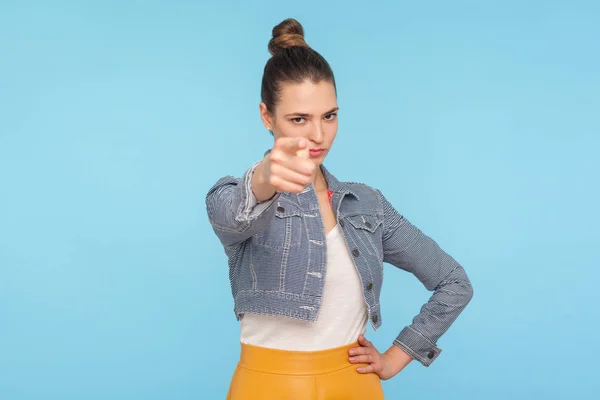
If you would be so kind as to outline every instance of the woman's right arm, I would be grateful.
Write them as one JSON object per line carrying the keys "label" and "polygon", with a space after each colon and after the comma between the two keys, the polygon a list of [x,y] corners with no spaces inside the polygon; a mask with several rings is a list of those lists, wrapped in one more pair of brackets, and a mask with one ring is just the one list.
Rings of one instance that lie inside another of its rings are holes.
{"label": "woman's right arm", "polygon": [[231,176],[226,176],[220,179],[211,187],[206,196],[206,206],[209,220],[218,238],[224,246],[230,246],[245,240],[264,229],[273,217],[275,209],[272,205],[276,202],[280,195],[271,184],[264,179],[264,159],[253,165],[246,171],[241,179]]}
{"label": "woman's right arm", "polygon": [[285,137],[276,139],[273,148],[265,154],[264,159],[256,163],[248,169],[241,179],[230,176],[223,177],[210,189],[206,197],[206,204],[209,220],[216,234],[224,246],[231,246],[247,239],[266,228],[273,217],[275,212],[273,205],[279,197],[281,192],[300,193],[310,182],[316,167],[310,159],[308,147],[308,141],[304,138]]}

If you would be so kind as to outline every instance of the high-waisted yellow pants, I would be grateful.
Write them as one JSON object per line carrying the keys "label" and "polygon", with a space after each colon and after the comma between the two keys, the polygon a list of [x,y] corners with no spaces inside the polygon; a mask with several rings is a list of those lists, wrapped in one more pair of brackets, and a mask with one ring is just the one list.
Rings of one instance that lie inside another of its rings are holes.
{"label": "high-waisted yellow pants", "polygon": [[367,364],[353,364],[349,362],[348,349],[359,346],[357,342],[341,347],[313,352],[278,350],[255,346],[242,343],[240,360],[235,369],[226,400],[343,400],[379,400],[384,399],[380,378],[375,373],[361,374],[356,369]]}

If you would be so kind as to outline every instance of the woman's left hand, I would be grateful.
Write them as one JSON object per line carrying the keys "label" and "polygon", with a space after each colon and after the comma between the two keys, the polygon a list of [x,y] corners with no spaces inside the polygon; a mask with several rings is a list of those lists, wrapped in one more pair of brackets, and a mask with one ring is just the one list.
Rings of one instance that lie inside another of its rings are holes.
{"label": "woman's left hand", "polygon": [[[361,363],[367,363],[367,366],[357,368],[358,373],[375,373],[383,380],[391,379],[413,359],[401,350],[404,356],[403,361],[393,359],[391,355],[386,353],[380,353],[371,342],[366,339],[362,334],[358,339],[359,347],[350,348],[349,352],[350,356],[349,361],[354,364]],[[392,346],[399,350],[398,346]]]}

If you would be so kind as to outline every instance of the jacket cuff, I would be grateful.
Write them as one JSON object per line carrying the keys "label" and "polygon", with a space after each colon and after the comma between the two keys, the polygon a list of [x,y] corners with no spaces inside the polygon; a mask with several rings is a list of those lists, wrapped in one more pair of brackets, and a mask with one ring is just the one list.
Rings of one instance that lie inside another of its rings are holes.
{"label": "jacket cuff", "polygon": [[442,350],[419,332],[409,326],[406,326],[394,341],[394,344],[398,346],[408,353],[413,358],[419,361],[423,365],[427,367],[438,357]]}
{"label": "jacket cuff", "polygon": [[259,203],[253,192],[251,184],[253,175],[257,167],[262,161],[262,160],[253,164],[245,173],[241,181],[242,188],[241,193],[242,197],[236,214],[235,219],[240,222],[249,222],[258,218],[279,198],[281,192],[276,192],[274,196],[267,200]]}

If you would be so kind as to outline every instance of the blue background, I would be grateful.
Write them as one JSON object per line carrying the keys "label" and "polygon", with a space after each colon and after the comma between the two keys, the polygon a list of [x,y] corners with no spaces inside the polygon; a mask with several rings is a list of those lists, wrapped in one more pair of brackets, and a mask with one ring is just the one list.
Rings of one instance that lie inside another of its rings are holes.
{"label": "blue background", "polygon": [[[233,313],[225,254],[207,222],[204,199],[207,189],[223,174],[241,175],[273,142],[258,118],[260,83],[272,27],[286,17],[296,17],[305,27],[307,42],[327,58],[336,73],[340,110],[339,135],[325,164],[339,179],[361,181],[381,189],[399,211],[433,238],[465,267],[476,291],[472,302],[438,343],[444,352],[428,369],[415,361],[383,386],[389,399],[592,399],[599,395],[599,273],[600,71],[600,8],[595,1],[526,1],[332,2],[230,1],[222,2],[164,1],[30,2],[0,1],[0,399],[5,400],[46,399],[223,399],[239,353],[239,328]],[[388,264],[382,298],[384,327],[367,335],[383,352],[431,294],[414,277]]]}

